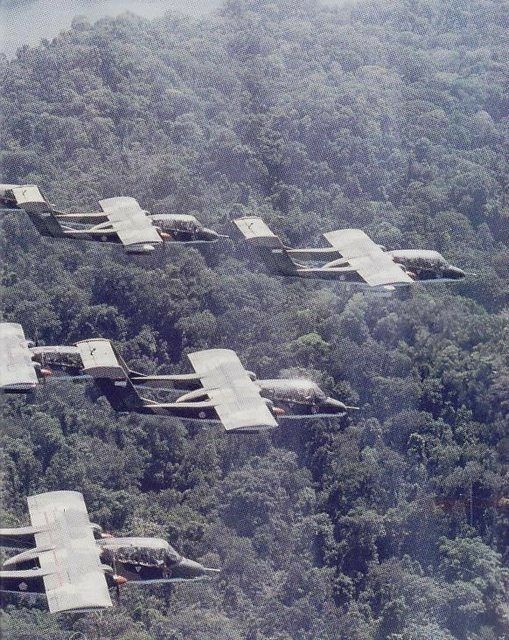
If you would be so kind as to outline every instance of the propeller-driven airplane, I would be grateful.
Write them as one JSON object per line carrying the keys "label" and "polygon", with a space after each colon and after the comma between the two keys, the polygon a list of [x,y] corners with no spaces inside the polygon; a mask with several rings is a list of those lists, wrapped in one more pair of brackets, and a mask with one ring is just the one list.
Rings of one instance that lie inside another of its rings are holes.
{"label": "propeller-driven airplane", "polygon": [[[317,384],[306,379],[276,379],[260,380],[252,373],[245,369],[234,351],[226,349],[212,349],[187,354],[195,373],[185,374],[150,376],[131,371],[108,340],[90,340],[78,343],[85,366],[84,371],[92,374],[97,385],[115,410],[158,415],[176,416],[183,419],[221,422],[228,432],[258,432],[276,427],[279,421],[289,419],[330,417],[344,414],[350,409],[356,409],[326,395]],[[159,402],[140,396],[137,387],[149,387],[160,390],[180,389],[187,391],[173,402]],[[112,375],[104,376],[108,361]]]}
{"label": "propeller-driven airplane", "polygon": [[183,557],[163,539],[136,537],[116,537],[103,533],[101,527],[91,523],[82,494],[74,491],[55,491],[27,497],[31,526],[18,528],[0,529],[0,546],[25,550],[6,560],[0,572],[0,590],[18,593],[46,594],[50,612],[95,610],[113,606],[108,589],[116,588],[118,598],[120,586],[128,582],[151,583],[169,583],[198,580],[216,575],[219,571]]}
{"label": "propeller-driven airplane", "polygon": [[27,393],[35,390],[38,384],[54,374],[50,365],[54,364],[60,374],[80,375],[81,361],[77,347],[73,346],[36,346],[33,342],[26,339],[22,326],[17,323],[0,323],[0,393]]}
{"label": "propeller-driven airplane", "polygon": [[[25,393],[32,390],[55,370],[69,376],[92,378],[98,388],[106,397],[116,411],[179,417],[183,419],[221,422],[227,431],[255,432],[277,427],[277,420],[328,417],[345,414],[349,409],[357,409],[326,395],[315,382],[304,379],[276,379],[258,380],[253,373],[246,371],[235,352],[227,349],[212,349],[188,354],[195,373],[168,375],[147,375],[131,370],[108,339],[90,339],[77,342],[75,346],[34,347],[26,340],[21,325],[14,323],[0,323],[0,391],[7,393]],[[142,397],[138,390],[141,386],[161,391],[181,390],[186,391],[172,402],[161,402]]]}
{"label": "propeller-driven airplane", "polygon": [[430,250],[399,250],[389,251],[372,241],[361,229],[342,229],[322,234],[331,247],[294,249],[284,245],[279,237],[275,235],[261,218],[254,216],[247,216],[233,221],[248,242],[255,247],[272,272],[287,276],[310,278],[317,278],[344,281],[381,289],[392,290],[396,287],[408,286],[417,282],[440,282],[455,281],[465,277],[465,272],[457,267],[450,265],[440,253]]}
{"label": "propeller-driven airplane", "polygon": [[57,211],[47,200],[36,185],[15,185],[5,184],[0,186],[0,206],[9,209],[24,209],[41,235],[56,238],[70,238],[110,243],[121,244],[127,254],[143,254],[152,252],[156,246],[169,242],[194,244],[212,242],[224,237],[212,230],[204,227],[194,216],[185,214],[150,214],[141,208],[137,200],[131,197],[116,197],[99,200],[101,211],[93,213],[65,213]]}

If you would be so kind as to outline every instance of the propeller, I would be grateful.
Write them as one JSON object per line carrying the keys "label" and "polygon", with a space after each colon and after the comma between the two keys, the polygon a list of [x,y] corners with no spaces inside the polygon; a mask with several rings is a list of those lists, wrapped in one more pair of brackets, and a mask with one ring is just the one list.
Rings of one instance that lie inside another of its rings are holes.
{"label": "propeller", "polygon": [[[45,353],[43,349],[39,354],[32,355],[33,361],[36,357],[40,358],[34,362],[34,367],[38,373],[38,377],[42,379],[42,383],[45,384],[47,377],[51,376],[53,373],[51,369],[45,365]],[[39,340],[38,329],[35,329],[34,334],[34,340],[28,341],[29,348],[35,348],[39,346]]]}
{"label": "propeller", "polygon": [[48,367],[45,366],[45,354],[43,351],[40,355],[41,359],[41,367],[39,370],[39,372],[42,378],[43,384],[46,384],[47,378],[53,375],[53,374],[52,370]]}
{"label": "propeller", "polygon": [[127,578],[118,574],[117,571],[116,561],[116,557],[113,553],[113,574],[112,578],[115,585],[115,589],[116,597],[117,604],[120,603],[120,586],[128,582]]}
{"label": "propeller", "polygon": [[283,408],[275,406],[274,402],[271,400],[267,398],[262,397],[262,398],[266,405],[272,413],[276,416],[281,416],[285,414],[286,412]]}
{"label": "propeller", "polygon": [[39,346],[38,335],[38,330],[36,329],[34,333],[34,339],[27,340],[27,345],[30,349],[35,347]]}

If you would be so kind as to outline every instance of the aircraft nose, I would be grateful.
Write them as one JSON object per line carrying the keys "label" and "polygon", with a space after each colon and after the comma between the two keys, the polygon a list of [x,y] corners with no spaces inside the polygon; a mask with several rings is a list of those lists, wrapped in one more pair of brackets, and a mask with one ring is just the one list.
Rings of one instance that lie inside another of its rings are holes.
{"label": "aircraft nose", "polygon": [[328,407],[338,412],[346,412],[347,410],[347,406],[343,403],[333,398],[329,397],[328,396],[324,404]]}
{"label": "aircraft nose", "polygon": [[448,277],[452,278],[453,279],[460,279],[465,277],[466,275],[465,271],[457,267],[451,266],[448,269]]}
{"label": "aircraft nose", "polygon": [[211,229],[207,228],[203,227],[205,228],[200,229],[199,234],[201,240],[208,241],[214,241],[219,239],[220,235],[216,232]]}
{"label": "aircraft nose", "polygon": [[172,573],[174,577],[186,579],[194,579],[219,573],[219,570],[204,567],[201,563],[185,558],[184,557],[179,564],[172,568]]}

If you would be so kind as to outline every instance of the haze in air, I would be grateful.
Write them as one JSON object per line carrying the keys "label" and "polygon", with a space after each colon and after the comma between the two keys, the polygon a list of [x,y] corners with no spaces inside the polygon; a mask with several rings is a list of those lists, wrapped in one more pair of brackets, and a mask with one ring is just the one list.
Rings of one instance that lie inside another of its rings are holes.
{"label": "haze in air", "polygon": [[[196,17],[206,15],[219,7],[222,0],[0,0],[0,52],[12,58],[17,48],[25,44],[36,45],[42,38],[51,39],[70,26],[73,18],[79,15],[84,16],[93,21],[105,16],[114,16],[128,11],[150,19],[161,16],[168,11],[173,11]],[[335,6],[344,5],[357,0],[318,0],[321,4]]]}
{"label": "haze in air", "polygon": [[[41,237],[23,210],[2,214],[0,237],[2,321],[17,322],[43,345],[70,345],[82,339],[108,337],[133,371],[156,374],[189,373],[189,352],[214,348],[232,349],[259,379],[298,376],[315,381],[325,393],[359,409],[340,418],[290,421],[265,434],[227,434],[220,425],[199,425],[164,416],[117,413],[92,384],[41,385],[34,398],[2,397],[0,438],[4,527],[27,525],[26,495],[64,489],[82,492],[92,520],[114,535],[160,537],[185,556],[222,572],[209,581],[171,586],[122,586],[120,601],[103,613],[49,616],[44,601],[6,594],[0,620],[3,640],[389,640],[506,640],[508,624],[509,311],[508,98],[509,2],[500,0],[366,0],[338,10],[307,0],[228,0],[209,17],[160,15],[152,21],[128,14],[101,21],[64,19],[65,36],[45,28],[35,38],[56,39],[0,57],[1,183],[35,184],[64,211],[97,211],[99,199],[130,195],[151,213],[188,213],[232,240],[198,248],[170,246],[146,256],[126,256],[119,246]],[[433,248],[471,275],[455,283],[419,285],[406,295],[372,295],[340,282],[305,281],[273,275],[235,234],[233,219],[257,214],[288,246],[320,246],[325,231],[357,228],[388,249]]]}
{"label": "haze in air", "polygon": [[105,16],[114,16],[128,11],[150,19],[161,16],[167,11],[174,11],[195,17],[205,15],[219,6],[221,0],[3,0],[0,4],[1,31],[0,52],[12,57],[15,53],[16,49],[24,44],[35,45],[43,38],[50,40],[63,30],[70,28],[73,18],[78,15],[87,17],[91,22]]}

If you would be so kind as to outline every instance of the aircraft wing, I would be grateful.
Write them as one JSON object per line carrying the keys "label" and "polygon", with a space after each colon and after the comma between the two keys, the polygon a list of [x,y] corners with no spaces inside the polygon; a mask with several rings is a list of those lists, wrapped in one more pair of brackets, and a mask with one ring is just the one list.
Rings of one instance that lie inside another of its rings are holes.
{"label": "aircraft wing", "polygon": [[412,278],[399,266],[374,242],[360,229],[343,229],[323,234],[325,238],[358,273],[364,279],[366,283],[372,286],[380,286],[401,283],[413,283]]}
{"label": "aircraft wing", "polygon": [[24,333],[22,326],[17,323],[0,323],[0,390],[7,391],[14,391],[27,392],[34,388],[38,383],[38,379]]}
{"label": "aircraft wing", "polygon": [[253,382],[234,351],[223,349],[212,349],[188,354],[188,356],[207,394],[213,403],[216,412],[226,430],[234,430],[256,428],[271,428],[277,426],[277,422],[260,394],[260,390]]}
{"label": "aircraft wing", "polygon": [[50,612],[98,609],[112,606],[105,575],[99,556],[99,548],[95,541],[92,528],[82,494],[71,491],[55,491],[28,497],[28,505],[32,526],[36,529],[35,540]]}
{"label": "aircraft wing", "polygon": [[101,207],[121,242],[126,247],[141,244],[161,244],[163,241],[158,232],[145,212],[140,206],[136,199],[129,197],[114,197],[98,201]]}

